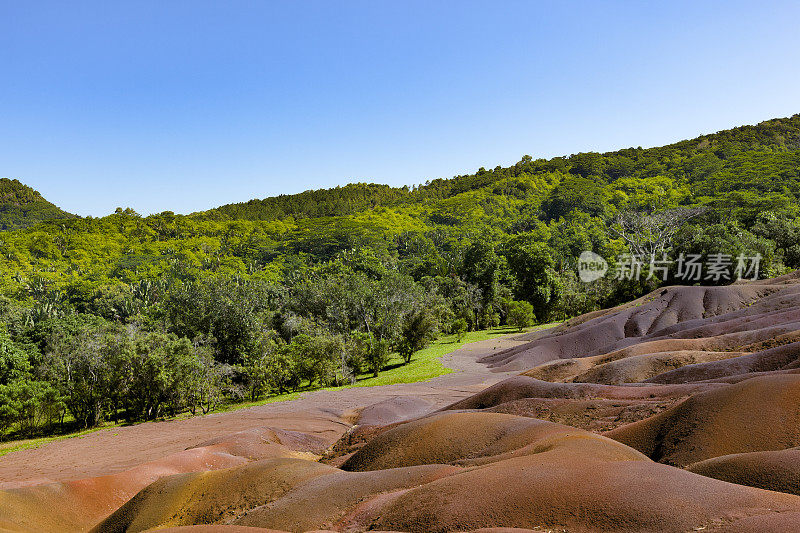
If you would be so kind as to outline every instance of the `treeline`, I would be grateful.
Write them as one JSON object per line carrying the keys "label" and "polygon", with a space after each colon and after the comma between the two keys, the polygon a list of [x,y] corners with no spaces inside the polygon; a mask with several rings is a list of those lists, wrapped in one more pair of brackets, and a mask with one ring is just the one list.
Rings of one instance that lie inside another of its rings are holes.
{"label": "treeline", "polygon": [[[772,276],[800,267],[800,115],[650,149],[633,148],[606,154],[581,154],[542,161],[526,157],[514,165],[405,189],[361,184],[239,204],[189,216],[166,213],[144,217],[127,208],[106,217],[55,220],[0,234],[0,330],[0,429],[10,435],[50,432],[61,426],[93,426],[105,420],[146,420],[180,413],[210,411],[223,402],[251,399],[309,387],[343,384],[382,371],[392,353],[406,360],[438,335],[510,324],[517,326],[561,319],[627,301],[663,283],[645,270],[639,279],[614,279],[613,274],[587,284],[577,279],[576,258],[588,249],[612,262],[625,251],[650,250],[674,259],[682,255],[761,256],[760,277]],[[730,283],[730,278],[700,278],[699,283]]]}
{"label": "treeline", "polygon": [[[525,184],[531,176],[570,175],[591,178],[598,183],[608,185],[622,178],[651,178],[660,176],[683,185],[693,185],[689,202],[719,201],[719,205],[734,205],[755,211],[755,206],[782,207],[798,193],[798,152],[800,148],[800,114],[787,118],[769,120],[754,126],[744,126],[661,147],[649,148],[630,148],[602,154],[592,152],[548,159],[534,159],[526,155],[515,165],[488,170],[481,168],[475,174],[435,179],[417,187],[393,188],[385,185],[367,184],[353,184],[332,189],[312,191],[223,206],[198,214],[215,218],[274,220],[290,216],[297,218],[350,215],[365,209],[434,202],[474,191],[489,190],[496,195],[526,196]],[[719,198],[724,193],[738,193],[731,197]],[[756,198],[758,193],[768,193],[768,198]],[[617,205],[624,198],[616,198]]]}
{"label": "treeline", "polygon": [[282,195],[259,200],[255,199],[245,202],[225,205],[203,213],[207,217],[217,219],[276,220],[288,217],[301,218],[314,218],[349,215],[380,206],[389,207],[408,199],[409,187],[396,188],[386,185],[355,183],[328,189],[312,190],[292,195]]}
{"label": "treeline", "polygon": [[[108,420],[133,422],[186,413],[207,413],[225,402],[254,401],[265,396],[321,386],[351,384],[361,375],[377,376],[389,361],[390,353],[398,353],[407,364],[415,354],[443,332],[462,335],[469,329],[496,326],[505,321],[522,329],[534,321],[532,305],[507,299],[511,294],[500,286],[486,251],[476,245],[465,265],[474,276],[484,276],[485,289],[456,277],[424,277],[419,280],[401,271],[398,262],[363,250],[344,253],[325,263],[287,268],[283,283],[277,284],[250,276],[215,276],[180,279],[179,275],[105,287],[86,300],[72,300],[39,277],[25,284],[34,305],[28,307],[6,297],[0,304],[0,432],[25,435],[96,426]],[[547,315],[551,302],[544,302],[540,312]]]}

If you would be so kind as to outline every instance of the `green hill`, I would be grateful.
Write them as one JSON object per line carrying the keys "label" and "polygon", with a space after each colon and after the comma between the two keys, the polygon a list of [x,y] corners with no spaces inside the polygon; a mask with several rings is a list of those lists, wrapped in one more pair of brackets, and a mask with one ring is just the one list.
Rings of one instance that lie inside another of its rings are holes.
{"label": "green hill", "polygon": [[[800,267],[800,114],[653,148],[629,148],[607,153],[583,153],[544,160],[525,156],[516,164],[401,188],[362,183],[235,204],[185,216],[169,212],[143,217],[128,208],[102,218],[72,218],[17,181],[4,180],[0,189],[6,220],[0,241],[0,434],[45,434],[56,430],[56,421],[68,411],[75,427],[97,425],[108,419],[133,421],[210,410],[222,402],[341,384],[382,371],[393,360],[409,361],[437,336],[506,325],[518,327],[557,320],[631,300],[675,280],[676,265],[665,267],[674,274],[668,282],[646,263],[638,280],[611,275],[583,284],[576,269],[577,257],[589,249],[612,265],[620,253],[658,253],[658,260],[701,255],[718,260],[761,256],[759,277],[775,276]],[[728,284],[735,278],[706,277],[697,283]]]}
{"label": "green hill", "polygon": [[[682,251],[724,243],[730,251],[765,250],[776,270],[800,267],[800,238],[794,229],[800,213],[800,114],[707,135],[661,147],[624,149],[606,153],[582,153],[548,159],[525,157],[513,165],[445,179],[434,179],[414,188],[361,183],[228,205],[189,215],[162,214],[142,217],[128,211],[94,219],[81,218],[24,228],[42,220],[71,217],[17,181],[1,180],[3,228],[21,228],[4,236],[0,251],[7,259],[0,267],[0,288],[8,294],[17,291],[24,276],[42,276],[78,295],[105,284],[176,275],[194,279],[220,274],[260,276],[280,283],[296,264],[317,265],[354,250],[371,253],[414,277],[457,275],[469,282],[477,282],[480,274],[464,272],[464,253],[476,241],[499,253],[515,237],[544,245],[559,270],[571,265],[582,250],[591,249],[608,258],[625,250],[625,244],[610,230],[616,214],[632,210],[648,211],[703,206],[708,210],[676,237]],[[516,285],[508,276],[504,283],[512,289]]]}
{"label": "green hill", "polygon": [[7,230],[28,227],[47,220],[73,218],[77,216],[66,212],[44,199],[39,192],[23,184],[16,179],[0,178],[0,230]]}
{"label": "green hill", "polygon": [[[772,205],[785,203],[787,193],[796,199],[800,190],[797,177],[800,148],[800,114],[787,118],[769,120],[754,126],[743,126],[660,147],[648,148],[629,148],[607,153],[582,153],[545,160],[525,156],[515,165],[487,170],[482,168],[473,174],[433,180],[415,189],[360,183],[324,190],[317,190],[226,205],[196,215],[215,219],[278,220],[286,217],[311,218],[351,215],[378,207],[391,207],[421,204],[431,207],[434,221],[461,223],[463,218],[456,215],[458,202],[439,202],[472,192],[483,191],[488,196],[531,200],[531,184],[552,183],[556,179],[566,177],[588,179],[611,194],[630,187],[629,181],[662,177],[676,185],[689,186],[691,190],[683,203],[714,201],[730,204],[732,199],[736,211],[747,210],[752,215]],[[557,217],[578,206],[564,206],[554,197],[544,217]],[[536,198],[543,199],[540,188],[534,186]],[[590,197],[581,201],[590,202],[595,191],[590,187]],[[574,185],[588,185],[577,180]],[[626,200],[615,198],[617,204]],[[482,198],[485,207],[488,202]]]}

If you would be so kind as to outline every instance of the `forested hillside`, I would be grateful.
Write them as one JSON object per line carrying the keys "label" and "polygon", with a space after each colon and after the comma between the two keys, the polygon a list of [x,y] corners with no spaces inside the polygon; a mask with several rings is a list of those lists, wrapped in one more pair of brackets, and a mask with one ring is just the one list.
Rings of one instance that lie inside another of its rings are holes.
{"label": "forested hillside", "polygon": [[48,220],[72,218],[76,216],[66,212],[44,199],[38,192],[14,179],[0,178],[0,230],[23,228]]}
{"label": "forested hillside", "polygon": [[[167,212],[143,218],[128,208],[103,218],[65,218],[0,233],[0,317],[0,430],[15,434],[51,431],[61,419],[88,427],[109,419],[139,420],[213,408],[221,402],[269,395],[308,386],[340,384],[380,372],[392,351],[407,359],[442,332],[461,332],[506,323],[522,327],[532,322],[561,319],[639,296],[663,283],[658,277],[616,280],[611,275],[587,285],[579,281],[574,266],[580,252],[590,250],[612,262],[620,253],[655,249],[673,259],[682,254],[760,255],[762,278],[800,267],[800,114],[656,148],[631,148],[605,154],[585,153],[546,160],[525,156],[517,164],[406,188],[359,184],[235,204],[185,216]],[[730,283],[732,279],[701,278],[700,283]]]}
{"label": "forested hillside", "polygon": [[[590,187],[590,196],[582,204],[567,208],[596,213],[609,212],[604,203],[610,203],[612,210],[626,204],[629,199],[618,193],[633,187],[628,183],[616,183],[619,179],[668,178],[656,186],[668,185],[671,189],[690,185],[693,191],[682,191],[680,198],[667,200],[672,205],[724,200],[730,205],[743,201],[742,208],[755,212],[760,207],[782,207],[798,192],[797,173],[800,144],[800,114],[789,118],[766,121],[755,126],[745,126],[657,148],[631,148],[608,153],[583,153],[548,160],[525,157],[513,166],[486,170],[482,168],[475,174],[434,180],[414,189],[371,184],[352,184],[333,189],[313,191],[227,205],[201,213],[206,217],[257,220],[274,220],[290,216],[296,218],[349,215],[380,206],[386,207],[428,204],[476,191],[483,191],[492,196],[529,197],[529,179],[536,176],[552,183],[553,179],[569,176],[588,178],[611,194],[608,198],[594,198],[598,193],[586,182],[572,180],[568,185]],[[544,218],[556,218],[567,213],[562,206],[551,205]],[[730,198],[720,198],[721,193],[742,192]],[[767,198],[755,198],[762,193],[767,193]],[[598,201],[596,206],[588,205],[593,201]]]}

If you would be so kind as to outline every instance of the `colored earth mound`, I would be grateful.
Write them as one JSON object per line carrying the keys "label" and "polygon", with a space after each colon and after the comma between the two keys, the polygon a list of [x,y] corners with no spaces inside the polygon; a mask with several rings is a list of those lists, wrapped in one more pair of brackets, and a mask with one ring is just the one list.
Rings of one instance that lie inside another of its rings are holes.
{"label": "colored earth mound", "polygon": [[[528,343],[488,355],[481,360],[496,371],[529,371],[531,376],[552,381],[587,381],[607,383],[638,382],[686,365],[707,364],[723,365],[736,360],[743,355],[768,349],[776,338],[782,338],[784,345],[797,340],[800,329],[800,287],[798,273],[776,279],[718,287],[667,287],[619,307],[573,319],[546,335],[534,338]],[[639,358],[632,362],[622,362],[635,357]],[[771,364],[778,365],[781,361],[776,360]],[[782,361],[785,366],[793,361]]]}
{"label": "colored earth mound", "polygon": [[123,504],[152,482],[178,473],[202,470],[209,471],[243,465],[253,460],[268,457],[298,457],[313,459],[317,457],[310,450],[320,450],[321,442],[315,437],[277,429],[265,428],[243,432],[207,442],[179,453],[116,474],[61,483],[42,484],[0,491],[0,532],[11,531],[85,531]]}
{"label": "colored earth mound", "polygon": [[754,452],[726,455],[709,459],[687,466],[687,470],[706,476],[737,484],[746,485],[776,491],[800,495],[800,447],[785,450]]}
{"label": "colored earth mound", "polygon": [[368,442],[339,469],[299,459],[271,459],[220,471],[173,476],[154,482],[92,531],[137,531],[199,523],[241,525],[291,531],[330,529],[336,531],[466,531],[501,525],[534,530],[562,528],[572,531],[683,531],[735,522],[744,516],[771,519],[774,513],[800,513],[800,497],[731,484],[651,461],[635,450],[607,438],[578,429],[524,417],[482,412],[444,412],[395,426]]}
{"label": "colored earth mound", "polygon": [[775,375],[757,377],[713,391],[696,394],[679,404],[655,416],[608,432],[607,436],[635,448],[654,460],[679,466],[683,466],[710,458],[737,453],[786,449],[800,445],[800,375]]}
{"label": "colored earth mound", "polygon": [[[303,431],[260,427],[221,437],[135,468],[83,480],[25,486],[0,491],[0,532],[52,531],[218,533],[342,531],[515,533],[537,531],[580,531],[649,532],[722,531],[755,532],[800,530],[800,276],[799,272],[776,279],[721,287],[667,287],[629,304],[579,317],[551,330],[519,335],[499,349],[468,350],[470,360],[457,372],[425,384],[412,384],[394,394],[377,394],[381,388],[344,391],[341,405],[298,403],[294,411],[316,421]],[[292,401],[279,408],[291,413]],[[480,358],[492,371],[474,363]]]}

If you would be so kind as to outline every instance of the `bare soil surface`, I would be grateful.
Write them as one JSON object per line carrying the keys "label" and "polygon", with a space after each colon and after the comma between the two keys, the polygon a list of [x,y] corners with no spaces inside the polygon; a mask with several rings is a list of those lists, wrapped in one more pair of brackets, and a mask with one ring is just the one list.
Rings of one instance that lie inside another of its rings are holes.
{"label": "bare soil surface", "polygon": [[777,279],[719,287],[668,287],[624,305],[578,317],[552,330],[497,338],[464,347],[443,360],[457,372],[422,383],[308,393],[297,400],[197,418],[111,429],[11,454],[0,459],[0,481],[10,490],[0,490],[0,533],[46,531],[136,532],[153,530],[234,532],[241,531],[391,531],[420,532],[488,531],[669,532],[704,531],[800,531],[797,455],[800,444],[800,271]]}
{"label": "bare soil surface", "polygon": [[[13,452],[0,458],[0,489],[57,481],[67,481],[113,474],[183,451],[211,439],[254,428],[273,427],[317,436],[330,446],[350,428],[360,409],[377,403],[402,398],[413,398],[429,405],[426,411],[432,411],[473,394],[508,376],[488,372],[485,365],[476,362],[477,358],[521,344],[513,334],[469,344],[442,358],[443,365],[456,371],[425,382],[309,392],[294,400],[181,420],[147,423],[106,429],[79,437],[50,442],[40,447]],[[386,424],[405,418],[406,414],[401,408],[394,415],[381,418],[379,423]],[[422,414],[418,408],[410,414]]]}

